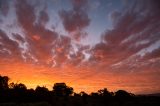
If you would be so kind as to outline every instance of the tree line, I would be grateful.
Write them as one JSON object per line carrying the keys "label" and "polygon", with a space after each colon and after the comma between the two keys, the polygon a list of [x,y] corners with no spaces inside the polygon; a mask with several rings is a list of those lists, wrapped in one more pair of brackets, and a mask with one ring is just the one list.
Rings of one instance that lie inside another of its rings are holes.
{"label": "tree line", "polygon": [[79,93],[75,93],[73,88],[69,86],[68,86],[64,83],[55,83],[52,90],[47,90],[49,89],[44,86],[38,86],[34,89],[27,89],[26,85],[22,83],[8,83],[9,81],[9,77],[7,76],[1,76],[0,74],[0,103],[13,102],[20,103],[37,102],[41,102],[43,101],[48,103],[52,105],[59,106],[63,105],[66,106],[71,106],[73,105],[78,106],[85,105],[89,105],[93,104],[93,106],[96,104],[99,106],[107,105],[111,103],[115,103],[120,104],[127,102],[125,101],[130,101],[137,100],[138,97],[132,93],[130,93],[124,90],[119,90],[115,92],[111,92],[106,89],[108,88],[101,89],[96,92],[91,92],[93,93],[88,94],[84,92],[83,91]]}

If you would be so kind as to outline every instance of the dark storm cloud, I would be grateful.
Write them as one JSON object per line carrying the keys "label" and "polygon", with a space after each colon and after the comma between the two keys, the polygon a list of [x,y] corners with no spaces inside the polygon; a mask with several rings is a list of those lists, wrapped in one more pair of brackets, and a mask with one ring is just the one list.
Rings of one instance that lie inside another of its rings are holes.
{"label": "dark storm cloud", "polygon": [[[160,16],[160,11],[159,7],[160,3],[158,0],[154,0],[140,1],[137,0],[132,6],[131,8],[125,8],[125,11],[121,12],[113,12],[112,16],[113,20],[113,28],[112,30],[108,30],[103,34],[102,38],[102,42],[94,46],[91,51],[92,54],[90,60],[107,62],[106,63],[106,65],[111,65],[125,61],[129,59],[140,51],[147,48],[152,45],[156,42],[160,40],[160,35],[159,31],[160,27],[160,20],[159,22]],[[153,55],[157,57],[153,57],[156,58],[160,56],[158,55]],[[158,51],[154,49],[152,53],[151,51],[151,55],[154,51]],[[134,58],[131,59],[134,60]]]}
{"label": "dark storm cloud", "polygon": [[8,14],[9,8],[9,1],[5,0],[0,0],[0,13],[5,16]]}
{"label": "dark storm cloud", "polygon": [[88,16],[86,11],[88,10],[86,10],[87,6],[87,2],[88,4],[87,0],[71,0],[73,7],[72,9],[68,11],[64,10],[61,10],[59,13],[59,15],[62,20],[63,25],[66,31],[70,33],[70,34],[73,33],[75,34],[72,35],[74,39],[78,40],[84,37],[85,35],[86,37],[86,33],[82,32],[84,31],[82,30],[90,24],[90,20]]}

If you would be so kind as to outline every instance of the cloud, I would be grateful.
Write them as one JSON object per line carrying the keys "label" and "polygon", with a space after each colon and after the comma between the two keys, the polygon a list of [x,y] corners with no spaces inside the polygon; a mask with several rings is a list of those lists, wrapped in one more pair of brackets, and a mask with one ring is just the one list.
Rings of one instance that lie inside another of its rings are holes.
{"label": "cloud", "polygon": [[[58,36],[57,32],[50,30],[45,27],[47,22],[49,21],[49,17],[47,11],[46,13],[46,8],[39,12],[39,16],[35,15],[37,14],[35,13],[39,11],[36,11],[34,5],[33,5],[25,0],[23,1],[16,1],[16,6],[15,4],[16,10],[17,20],[19,24],[24,31],[26,40],[28,44],[28,48],[30,52],[29,53],[40,62],[45,63],[45,61],[47,61],[52,58],[52,49],[54,45],[53,45]],[[35,21],[38,20],[38,22]],[[37,8],[39,8],[38,6]]]}
{"label": "cloud", "polygon": [[85,36],[86,36],[84,32],[83,33],[83,29],[89,25],[90,24],[90,20],[88,16],[86,10],[87,12],[86,8],[87,4],[87,0],[72,0],[73,9],[72,7],[72,9],[68,11],[64,10],[59,11],[59,15],[62,20],[63,25],[66,31],[70,34],[71,34],[74,39],[78,40],[84,37]]}
{"label": "cloud", "polygon": [[158,48],[153,51],[149,53],[146,53],[144,57],[143,58],[147,60],[157,58],[159,57],[160,59],[160,47]]}
{"label": "cloud", "polygon": [[59,36],[59,37],[56,42],[54,48],[54,53],[53,51],[54,57],[53,55],[55,62],[56,60],[56,66],[60,66],[64,64],[65,64],[65,63],[68,59],[69,52],[72,51],[71,39],[69,37],[65,36],[61,36],[63,35]]}
{"label": "cloud", "polygon": [[23,36],[17,33],[12,33],[14,39],[20,42],[20,43],[24,43],[25,41],[26,40],[22,37]]}
{"label": "cloud", "polygon": [[[33,6],[29,4],[26,0],[22,1],[19,1],[17,0],[15,5],[16,9],[17,19],[19,23],[22,27],[24,29],[26,29],[32,32],[33,32],[34,28],[33,29],[33,25],[36,19],[36,16],[34,12],[35,11]],[[29,35],[31,36],[30,33]]]}
{"label": "cloud", "polygon": [[45,9],[41,11],[40,10],[38,23],[43,26],[47,24],[46,23],[49,21],[49,17],[48,14]]}
{"label": "cloud", "polygon": [[0,0],[0,13],[5,16],[8,14],[9,8],[9,1],[5,0]]}
{"label": "cloud", "polygon": [[87,59],[86,54],[89,50],[90,48],[90,46],[88,45],[82,45],[80,44],[75,46],[77,46],[77,51],[73,52],[75,53],[70,53],[69,56],[69,60],[70,58],[69,63],[70,65],[77,66],[82,66],[82,63],[83,65],[86,59]]}
{"label": "cloud", "polygon": [[[145,1],[136,1],[136,3],[132,4],[131,8],[125,8],[125,11],[117,12],[114,11],[111,16],[112,16],[113,24],[113,29],[109,30],[106,31],[102,36],[102,42],[101,42],[97,44],[92,48],[91,53],[92,54],[90,60],[93,60],[97,62],[97,64],[105,64],[106,67],[114,66],[114,64],[118,64],[128,70],[129,68],[126,67],[133,66],[138,67],[138,61],[136,66],[133,61],[136,60],[136,61],[141,60],[140,56],[136,56],[139,52],[147,48],[151,45],[152,45],[159,40],[160,40],[159,34],[160,23],[158,17],[160,17],[159,4],[160,4],[157,0],[152,1],[148,0],[147,2]],[[156,48],[153,52],[149,53],[151,58],[159,58],[159,55],[151,55],[158,52]],[[145,63],[145,61],[141,61],[141,63]],[[148,57],[144,56],[143,58],[147,58]],[[147,52],[145,55],[148,55]],[[131,61],[133,62],[128,62]]]}
{"label": "cloud", "polygon": [[[85,28],[90,24],[90,20],[88,16],[87,11],[88,1],[84,0],[72,0],[72,9],[68,11],[64,10],[59,11],[59,15],[61,18],[65,29],[71,36],[60,35],[54,30],[47,29],[46,26],[50,19],[47,9],[48,9],[47,5],[40,7],[37,5],[33,5],[32,2],[25,0],[23,2],[17,0],[15,3],[15,7],[18,25],[20,26],[24,34],[22,38],[21,34],[16,33],[12,33],[13,37],[15,41],[8,38],[4,39],[8,39],[5,43],[5,40],[3,42],[3,46],[7,42],[13,42],[8,44],[8,49],[4,50],[9,52],[12,47],[13,46],[9,47],[9,45],[15,45],[13,51],[17,50],[17,53],[23,54],[24,58],[29,61],[33,60],[40,63],[51,64],[51,63],[59,65],[62,64],[70,64],[79,65],[84,62],[86,64],[86,52],[89,59],[88,64],[94,63],[101,66],[114,66],[120,63],[125,63],[134,58],[140,60],[140,57],[135,55],[140,55],[141,53],[151,45],[160,40],[159,35],[159,27],[160,29],[159,17],[160,17],[158,9],[159,9],[159,4],[156,0],[144,2],[145,1],[138,1],[134,4],[132,4],[130,8],[126,7],[124,11],[115,11],[111,13],[111,17],[113,22],[113,29],[105,31],[101,37],[103,41],[95,45],[90,49],[90,47],[85,48],[85,45],[82,44],[78,45],[74,44],[72,40],[73,38],[77,40],[82,38],[87,35]],[[158,58],[159,49],[158,48],[149,53],[148,52],[144,53],[143,60],[147,59],[147,60],[151,59]],[[25,46],[25,50],[19,49],[20,43]],[[5,35],[4,35],[3,33],[3,40]],[[75,51],[74,49],[78,49]]]}
{"label": "cloud", "polygon": [[10,58],[15,56],[17,60],[18,59],[21,59],[21,51],[19,47],[19,44],[17,42],[10,39],[3,30],[0,29],[0,57],[3,58],[8,58],[12,59]]}
{"label": "cloud", "polygon": [[[11,35],[6,35],[6,33],[5,32],[1,30],[1,55],[9,55],[13,54],[15,55],[11,58],[19,58],[24,61],[48,66],[62,66],[68,64],[74,64],[75,66],[81,63],[85,57],[84,51],[86,50],[85,47],[80,44],[78,45],[82,47],[79,47],[76,45],[74,49],[72,39],[68,36],[64,35],[59,35],[55,30],[47,29],[47,27],[46,26],[50,19],[47,8],[48,9],[47,5],[43,5],[42,7],[36,4],[37,2],[33,3],[26,0],[22,1],[17,0],[13,3],[15,6],[15,13],[16,17],[17,27],[19,27],[20,33],[18,32],[11,32]],[[75,5],[80,9],[82,9],[83,2],[86,3],[86,1],[81,2],[73,1],[71,2]],[[80,29],[79,33],[75,33],[80,35],[77,36],[82,36],[82,33],[86,33],[81,30]],[[79,48],[78,49],[78,51],[74,51],[75,48]],[[82,10],[77,10],[78,13],[78,11],[83,12]],[[8,37],[9,36],[11,36],[12,40]],[[83,27],[85,26],[81,26],[79,27]],[[84,21],[83,18],[82,21]]]}

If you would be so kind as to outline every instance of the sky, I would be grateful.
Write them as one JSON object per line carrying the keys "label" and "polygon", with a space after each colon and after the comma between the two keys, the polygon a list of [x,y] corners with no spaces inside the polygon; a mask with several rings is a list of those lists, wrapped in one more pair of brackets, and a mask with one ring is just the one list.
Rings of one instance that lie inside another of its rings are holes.
{"label": "sky", "polygon": [[34,88],[38,85],[47,87],[52,90],[54,83],[64,82],[68,85],[73,87],[75,92],[85,91],[86,92],[95,92],[100,89],[105,88],[111,91],[115,91],[121,89],[126,90],[133,93],[140,94],[155,93],[160,92],[160,0],[0,0],[0,75],[5,75],[10,77],[10,82],[23,83],[29,88]]}

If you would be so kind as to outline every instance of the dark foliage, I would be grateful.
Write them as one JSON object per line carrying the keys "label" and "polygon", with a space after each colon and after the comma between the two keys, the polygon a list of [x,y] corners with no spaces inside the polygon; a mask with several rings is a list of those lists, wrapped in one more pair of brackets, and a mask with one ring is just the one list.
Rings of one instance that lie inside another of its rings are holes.
{"label": "dark foliage", "polygon": [[72,87],[68,87],[65,83],[55,83],[53,87],[53,92],[55,95],[56,96],[71,96],[69,95],[73,94],[73,88]]}
{"label": "dark foliage", "polygon": [[9,78],[6,76],[0,76],[0,106],[147,106],[160,106],[160,96],[138,96],[123,90],[119,90],[115,92],[110,92],[106,89],[108,88],[101,89],[96,92],[92,92],[91,94],[88,94],[84,92],[76,93],[73,92],[73,88],[68,86],[64,83],[55,83],[52,91],[49,91],[44,85],[43,87],[37,86],[35,90],[33,89],[27,89],[27,88],[24,84],[20,83],[12,83],[8,84]]}

